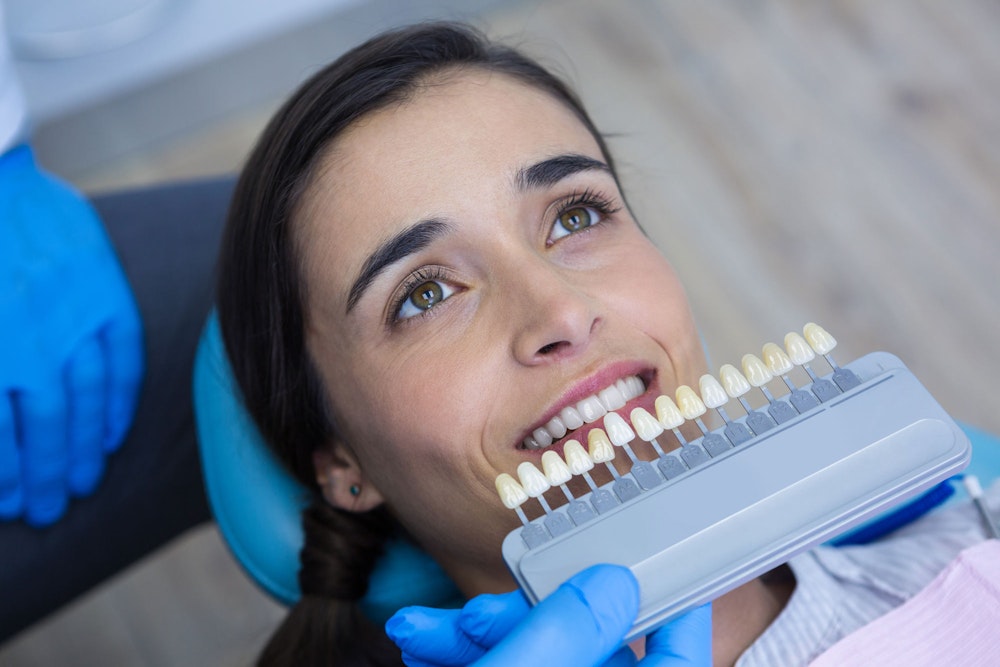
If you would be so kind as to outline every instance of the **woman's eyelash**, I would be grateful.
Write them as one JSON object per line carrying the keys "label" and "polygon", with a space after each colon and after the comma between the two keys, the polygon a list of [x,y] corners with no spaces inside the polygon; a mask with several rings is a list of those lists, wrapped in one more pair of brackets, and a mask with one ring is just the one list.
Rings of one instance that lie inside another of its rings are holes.
{"label": "woman's eyelash", "polygon": [[621,207],[614,199],[590,188],[588,188],[582,191],[571,194],[557,207],[556,220],[560,216],[574,208],[584,206],[593,208],[603,215],[612,215],[622,209]]}

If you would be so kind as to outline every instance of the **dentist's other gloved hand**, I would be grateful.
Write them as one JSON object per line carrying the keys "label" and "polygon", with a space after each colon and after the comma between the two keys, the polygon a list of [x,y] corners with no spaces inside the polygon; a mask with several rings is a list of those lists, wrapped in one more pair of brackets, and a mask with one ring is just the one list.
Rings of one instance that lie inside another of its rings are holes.
{"label": "dentist's other gloved hand", "polygon": [[663,626],[646,638],[646,656],[638,662],[630,649],[621,645],[638,612],[639,596],[637,581],[626,567],[599,564],[575,575],[533,609],[519,591],[501,595],[482,595],[473,599],[461,610],[445,610],[411,607],[398,611],[386,624],[387,634],[402,650],[405,663],[411,667],[439,667],[475,664],[479,667],[531,666],[550,667],[624,666],[659,667],[710,667],[712,663],[711,636],[711,605],[705,605]]}
{"label": "dentist's other gloved hand", "polygon": [[84,496],[94,491],[103,473],[106,455],[120,444],[133,416],[144,368],[141,323],[135,301],[102,224],[91,207],[79,194],[38,168],[29,147],[21,145],[0,156],[0,415],[0,521],[23,517],[30,525],[49,525],[63,515],[70,496]]}

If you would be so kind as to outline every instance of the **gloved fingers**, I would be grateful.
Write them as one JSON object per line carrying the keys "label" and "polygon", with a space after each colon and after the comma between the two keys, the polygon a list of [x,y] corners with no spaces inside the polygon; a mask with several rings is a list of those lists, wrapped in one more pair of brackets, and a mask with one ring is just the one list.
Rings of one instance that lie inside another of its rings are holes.
{"label": "gloved fingers", "polygon": [[17,442],[16,425],[14,421],[14,414],[11,396],[6,392],[0,392],[0,521],[12,520],[22,516],[24,500],[21,473],[21,458]]}
{"label": "gloved fingers", "polygon": [[442,609],[414,606],[401,609],[388,620],[385,627],[386,633],[409,659],[408,665],[466,665],[476,660],[484,653],[484,649],[476,644],[460,630],[458,620],[461,609]]}
{"label": "gloved fingers", "polygon": [[503,594],[487,594],[478,596],[469,601],[462,610],[457,623],[462,631],[478,644],[488,648],[492,647],[510,633],[513,628],[530,612],[531,607],[524,595],[519,590]]}
{"label": "gloved fingers", "polygon": [[135,307],[131,304],[103,329],[101,338],[106,364],[108,389],[105,418],[104,447],[105,452],[115,451],[121,444],[134,416],[138,400],[144,369],[142,326]]}
{"label": "gloved fingers", "polygon": [[104,442],[107,401],[105,359],[101,344],[97,337],[92,336],[82,340],[66,364],[65,382],[68,399],[68,412],[69,468],[67,480],[69,491],[75,496],[86,496],[93,492],[103,474],[105,461]]}
{"label": "gloved fingers", "polygon": [[711,604],[705,604],[671,621],[648,636],[646,640],[646,657],[639,663],[644,667],[708,667],[712,665],[712,623]]}
{"label": "gloved fingers", "polygon": [[20,426],[22,464],[25,501],[25,518],[30,525],[43,526],[53,523],[64,513],[68,500],[66,478],[68,470],[67,413],[66,398],[60,383],[53,387],[40,390],[30,390],[17,394],[14,402],[16,419]]}
{"label": "gloved fingers", "polygon": [[477,665],[481,667],[495,667],[518,664],[535,664],[550,667],[581,667],[602,665],[619,647],[635,618],[639,603],[638,583],[627,568],[609,565],[597,565],[577,574],[538,604],[518,626],[492,649]]}

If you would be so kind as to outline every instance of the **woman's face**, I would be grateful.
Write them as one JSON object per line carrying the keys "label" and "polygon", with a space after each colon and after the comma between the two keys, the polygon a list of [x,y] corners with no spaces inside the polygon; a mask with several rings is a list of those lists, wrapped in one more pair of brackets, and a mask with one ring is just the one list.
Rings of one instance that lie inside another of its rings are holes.
{"label": "woman's face", "polygon": [[[567,407],[575,406],[626,377],[640,377],[645,392],[617,411],[625,416],[639,404],[650,410],[657,395],[696,381],[706,365],[684,291],[671,267],[635,223],[593,137],[569,109],[549,95],[506,76],[476,71],[453,71],[424,86],[406,103],[363,117],[334,143],[310,185],[296,224],[296,240],[303,257],[307,294],[307,342],[325,383],[342,443],[357,459],[367,484],[377,489],[393,513],[469,594],[509,586],[500,554],[501,538],[519,522],[497,497],[494,479],[503,472],[514,474],[522,460],[539,463],[542,451],[526,448],[525,441]],[[587,425],[551,444],[557,452],[570,436],[586,444]]]}

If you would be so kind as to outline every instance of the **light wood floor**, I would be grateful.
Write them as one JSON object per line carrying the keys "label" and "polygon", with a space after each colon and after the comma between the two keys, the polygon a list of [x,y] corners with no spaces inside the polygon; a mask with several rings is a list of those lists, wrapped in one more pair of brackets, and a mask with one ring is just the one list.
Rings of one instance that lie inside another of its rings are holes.
{"label": "light wood floor", "polygon": [[[684,277],[715,365],[734,360],[812,319],[820,322],[840,340],[842,361],[879,348],[897,353],[955,417],[1000,433],[1000,295],[1000,6],[990,0],[782,1],[778,2],[566,1],[562,2],[512,2],[485,15],[480,24],[495,36],[506,37],[565,72],[581,93],[601,128],[611,136],[634,211]],[[0,665],[90,664],[183,665],[246,664],[282,611],[245,582],[209,526],[192,534],[0,649]],[[254,109],[144,154],[128,156],[76,180],[93,191],[146,181],[236,169],[271,107]]]}

